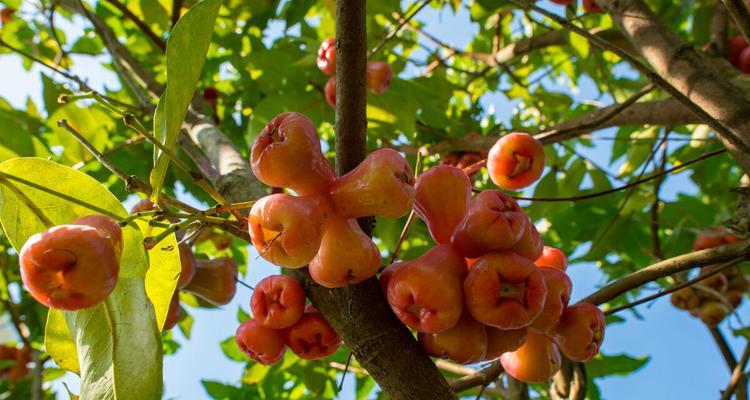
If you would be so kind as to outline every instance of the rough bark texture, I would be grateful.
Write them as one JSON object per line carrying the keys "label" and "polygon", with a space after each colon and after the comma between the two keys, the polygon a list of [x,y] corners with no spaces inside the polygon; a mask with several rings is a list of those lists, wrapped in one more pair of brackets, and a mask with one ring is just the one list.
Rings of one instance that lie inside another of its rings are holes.
{"label": "rough bark texture", "polygon": [[656,73],[730,131],[734,137],[721,135],[722,140],[742,169],[746,172],[750,171],[750,132],[750,101],[739,87],[732,84],[730,80],[657,18],[646,3],[641,0],[607,0],[606,7],[612,18],[624,34],[649,63]]}
{"label": "rough bark texture", "polygon": [[[396,318],[384,298],[378,280],[372,278],[360,284],[337,289],[328,289],[318,285],[311,279],[307,270],[295,270],[292,275],[302,282],[309,297],[351,350],[358,361],[378,383],[391,399],[456,399],[455,394],[435,365],[416,342],[410,332]],[[366,65],[365,0],[338,0],[337,5],[337,100],[335,129],[336,133],[335,147],[338,175],[344,174],[360,163],[365,157],[366,131],[366,104],[365,71]]]}

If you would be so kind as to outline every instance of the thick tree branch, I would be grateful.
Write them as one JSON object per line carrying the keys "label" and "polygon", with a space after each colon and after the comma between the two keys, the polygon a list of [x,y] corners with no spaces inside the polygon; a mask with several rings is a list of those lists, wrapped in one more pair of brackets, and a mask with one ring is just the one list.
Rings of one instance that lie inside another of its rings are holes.
{"label": "thick tree branch", "polygon": [[580,302],[586,302],[598,305],[608,302],[628,291],[639,287],[654,280],[696,267],[724,262],[739,258],[747,258],[750,254],[750,240],[693,252],[670,258],[639,270],[623,277],[613,282],[581,300]]}
{"label": "thick tree branch", "polygon": [[[729,79],[687,44],[679,36],[660,21],[642,0],[606,0],[606,8],[615,23],[649,63],[659,77],[668,83],[670,87],[664,86],[657,80],[653,80],[688,106],[717,132],[740,166],[746,172],[750,171],[750,120],[746,119],[750,112],[750,100],[745,96],[745,92],[731,83]],[[684,96],[692,105],[686,102],[679,96]],[[672,93],[671,88],[675,89],[679,93]]]}
{"label": "thick tree branch", "polygon": [[[359,362],[378,383],[391,399],[456,399],[455,395],[443,376],[417,343],[407,328],[396,319],[384,298],[378,282],[374,277],[358,285],[351,285],[337,289],[328,289],[316,284],[306,270],[293,270],[292,275],[303,283],[308,296],[346,343]],[[346,173],[355,167],[364,159],[366,150],[366,101],[365,74],[367,58],[365,4],[364,0],[338,0],[336,6],[337,93],[335,131],[336,168],[339,175]]]}

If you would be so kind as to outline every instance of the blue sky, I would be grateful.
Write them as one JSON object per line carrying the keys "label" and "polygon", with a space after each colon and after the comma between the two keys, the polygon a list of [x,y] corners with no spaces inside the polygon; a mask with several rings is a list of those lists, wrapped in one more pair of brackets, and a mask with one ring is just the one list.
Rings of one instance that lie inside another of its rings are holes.
{"label": "blue sky", "polygon": [[[608,327],[602,351],[605,355],[626,353],[636,357],[651,356],[651,360],[642,370],[626,378],[614,377],[599,381],[603,398],[629,400],[636,397],[667,399],[695,399],[716,398],[719,390],[724,388],[730,375],[705,326],[685,312],[674,309],[665,298],[651,304],[641,305],[638,310],[644,319],[625,314],[629,322]],[[231,304],[216,310],[190,310],[195,318],[192,338],[188,341],[178,333],[176,337],[183,345],[176,355],[164,358],[164,376],[167,398],[188,399],[208,398],[199,382],[203,379],[235,383],[239,381],[243,365],[226,359],[217,344],[232,335],[237,325],[236,316],[238,306],[247,310],[250,296],[249,290],[239,286],[237,295]],[[41,85],[38,66],[26,72],[17,57],[2,55],[0,59],[0,76],[4,77],[0,86],[0,96],[20,107],[30,98],[40,105]],[[463,48],[478,28],[468,23],[468,15],[464,10],[455,16],[450,12],[438,13],[428,7],[416,18],[427,23],[429,32],[457,48]],[[574,283],[573,302],[604,284],[603,278],[593,263],[579,263],[571,266],[568,271]],[[97,66],[97,61],[87,57],[76,57],[74,72],[87,78],[93,87],[100,88],[104,85],[118,86],[112,73]],[[250,275],[245,280],[252,285],[267,275],[278,272],[277,268],[256,257],[251,248]],[[686,177],[678,175],[667,180],[663,190],[664,197],[668,199],[679,193],[690,193],[695,189]],[[490,95],[481,100],[484,105],[492,105],[500,119],[507,119],[514,106],[502,95]],[[592,149],[577,149],[601,165],[607,165],[609,158],[608,143],[604,143]],[[583,83],[575,95],[580,101],[597,98],[593,85]],[[744,342],[726,334],[737,354],[742,348]],[[283,25],[275,24],[265,33],[271,37],[280,33]],[[77,389],[77,377],[70,376],[65,379],[73,389]],[[352,387],[347,383],[341,398],[350,398]],[[738,327],[739,323],[735,320],[721,324],[726,333],[727,326]],[[546,0],[538,3],[552,10],[559,7]],[[747,315],[747,305],[740,309],[739,315]],[[128,206],[136,200],[130,197],[125,202]],[[612,99],[597,99],[608,103]],[[599,134],[614,134],[611,130]]]}

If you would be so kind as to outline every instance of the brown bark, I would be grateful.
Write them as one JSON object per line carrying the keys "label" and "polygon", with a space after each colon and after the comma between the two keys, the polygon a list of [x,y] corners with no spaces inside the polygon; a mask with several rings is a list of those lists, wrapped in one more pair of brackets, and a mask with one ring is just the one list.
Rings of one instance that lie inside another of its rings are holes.
{"label": "brown bark", "polygon": [[741,168],[746,172],[750,171],[750,120],[746,119],[750,112],[750,101],[739,87],[731,83],[729,79],[656,17],[647,4],[641,0],[607,0],[606,7],[616,25],[648,62],[656,73],[730,132],[718,132],[724,144],[730,151]]}

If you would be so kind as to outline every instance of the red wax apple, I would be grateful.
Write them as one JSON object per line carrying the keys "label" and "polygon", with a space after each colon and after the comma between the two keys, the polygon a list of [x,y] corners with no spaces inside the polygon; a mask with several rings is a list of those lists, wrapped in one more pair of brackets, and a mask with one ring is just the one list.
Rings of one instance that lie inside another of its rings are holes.
{"label": "red wax apple", "polygon": [[526,339],[527,329],[525,328],[510,330],[502,330],[488,326],[486,326],[487,336],[487,351],[484,360],[489,361],[499,358],[502,354],[515,351],[522,346]]}
{"label": "red wax apple", "polygon": [[500,138],[490,150],[488,157],[487,165],[490,177],[494,183],[506,190],[518,190],[528,186],[540,178],[545,164],[545,157],[542,144],[531,135],[524,133],[511,133]]}
{"label": "red wax apple", "polygon": [[573,361],[585,362],[591,359],[598,353],[604,337],[605,329],[605,317],[602,311],[594,305],[587,303],[578,303],[567,308],[563,314],[558,325],[551,334],[552,338],[559,347],[562,352]]}
{"label": "red wax apple", "polygon": [[543,251],[544,245],[543,240],[532,221],[527,217],[524,231],[518,242],[510,249],[515,253],[532,261],[536,260],[543,255]]}
{"label": "red wax apple", "polygon": [[461,169],[445,165],[440,165],[431,168],[421,174],[415,183],[415,198],[414,209],[417,215],[427,223],[430,232],[435,241],[440,244],[450,243],[452,232],[465,215],[471,198],[471,183],[468,177]]}
{"label": "red wax apple", "polygon": [[547,292],[543,274],[532,262],[511,252],[499,252],[489,254],[479,259],[469,271],[463,285],[466,304],[472,315],[479,321],[487,325],[502,329],[516,329],[525,327],[531,324],[542,312]]}
{"label": "red wax apple", "polygon": [[528,218],[514,199],[500,191],[492,190],[485,190],[474,197],[470,203],[466,214],[454,230],[452,238],[452,244],[460,253],[469,258],[476,258],[493,251],[509,249],[518,243],[525,231]]}
{"label": "red wax apple", "polygon": [[564,253],[560,250],[554,247],[544,246],[541,256],[537,260],[536,258],[535,264],[540,267],[550,267],[559,269],[562,271],[566,271],[568,263],[567,262],[567,258]]}
{"label": "red wax apple", "polygon": [[260,322],[264,327],[272,329],[282,329],[292,326],[302,317],[305,307],[305,293],[301,285],[293,278],[287,275],[271,275],[260,281],[256,286],[251,298],[251,307],[254,319]]}
{"label": "red wax apple", "polygon": [[116,287],[122,246],[120,228],[115,221],[106,222],[107,217],[86,217],[71,224],[52,227],[44,232],[31,236],[21,249],[19,256],[22,280],[33,297],[38,301],[48,307],[66,310],[75,310],[91,307],[103,301]]}
{"label": "red wax apple", "polygon": [[302,195],[325,193],[335,178],[331,164],[326,160],[321,152],[320,141],[314,125],[310,119],[300,113],[288,112],[279,115],[269,122],[255,140],[252,147],[251,156],[251,163],[252,171],[259,180],[265,184],[274,187],[289,188]]}
{"label": "red wax apple", "polygon": [[237,270],[237,264],[230,258],[224,257],[209,260],[199,259],[196,264],[196,272],[190,284],[183,289],[190,292],[215,305],[224,305],[230,303],[236,292]]}
{"label": "red wax apple", "polygon": [[586,13],[599,13],[603,12],[603,10],[601,6],[595,1],[597,0],[583,0],[583,7]]}
{"label": "red wax apple", "polygon": [[552,330],[556,326],[560,319],[563,312],[568,304],[573,287],[572,282],[565,272],[556,268],[548,267],[540,267],[547,289],[547,295],[542,313],[533,321],[529,328],[542,333],[546,333]]}
{"label": "red wax apple", "polygon": [[367,216],[378,216],[388,218],[399,218],[411,210],[414,200],[414,176],[411,168],[406,161],[398,152],[388,148],[377,150],[368,155],[365,160],[354,169],[338,179],[332,186],[330,194],[337,215],[342,218],[355,218]]}
{"label": "red wax apple", "polygon": [[555,345],[546,337],[540,334],[532,332],[528,332],[524,344],[516,351],[503,354],[500,358],[501,364],[507,374],[521,381],[529,383],[537,383],[546,381],[552,377],[560,368],[561,360],[560,353]]}
{"label": "red wax apple", "polygon": [[317,67],[325,74],[331,76],[335,75],[336,71],[336,61],[335,38],[329,38],[322,42],[318,50],[317,57]]}
{"label": "red wax apple", "polygon": [[274,194],[262,198],[254,204],[248,217],[249,231],[252,243],[261,257],[278,266],[290,268],[301,268],[310,262],[319,250],[324,226],[331,213],[328,208],[326,199],[317,196],[307,197],[295,197],[284,194]]}
{"label": "red wax apple", "polygon": [[462,291],[462,283],[466,273],[466,266],[464,258],[447,245],[438,245],[417,259],[395,265],[393,274],[388,278],[387,299],[397,317],[407,326],[420,332],[433,333],[444,331],[451,328],[458,322],[464,307]]}
{"label": "red wax apple", "polygon": [[335,108],[336,102],[336,77],[331,77],[327,82],[324,88],[324,95],[326,100],[330,106]]}
{"label": "red wax apple", "polygon": [[321,313],[310,310],[312,312],[306,312],[300,320],[286,331],[286,338],[287,344],[294,353],[301,358],[307,360],[317,360],[328,356],[336,352],[341,343],[340,337],[338,335],[323,317]]}
{"label": "red wax apple", "polygon": [[392,76],[392,70],[389,64],[385,62],[381,62],[367,62],[366,79],[367,88],[374,94],[382,94],[388,89]]}
{"label": "red wax apple", "polygon": [[275,330],[264,327],[259,321],[252,319],[242,323],[236,331],[235,339],[238,346],[248,357],[263,365],[272,365],[280,361],[284,354],[285,350],[285,343],[282,335],[282,331]]}
{"label": "red wax apple", "polygon": [[179,297],[179,291],[175,291],[169,306],[163,328],[163,331],[171,330],[179,321],[182,317],[182,309],[180,308]]}
{"label": "red wax apple", "polygon": [[187,286],[193,278],[195,274],[197,261],[189,245],[185,243],[180,243],[178,246],[181,268],[181,272],[177,282],[177,289],[181,289]]}
{"label": "red wax apple", "polygon": [[342,219],[333,217],[325,228],[319,251],[309,264],[309,271],[313,279],[321,285],[331,289],[361,282],[375,275],[380,266],[380,252],[369,236],[364,233],[355,219]]}
{"label": "red wax apple", "polygon": [[465,310],[459,320],[452,328],[438,333],[419,333],[418,338],[419,342],[422,346],[431,356],[439,358],[449,358],[461,364],[469,364],[481,361],[485,358],[487,347],[487,334],[484,326],[478,322]]}

